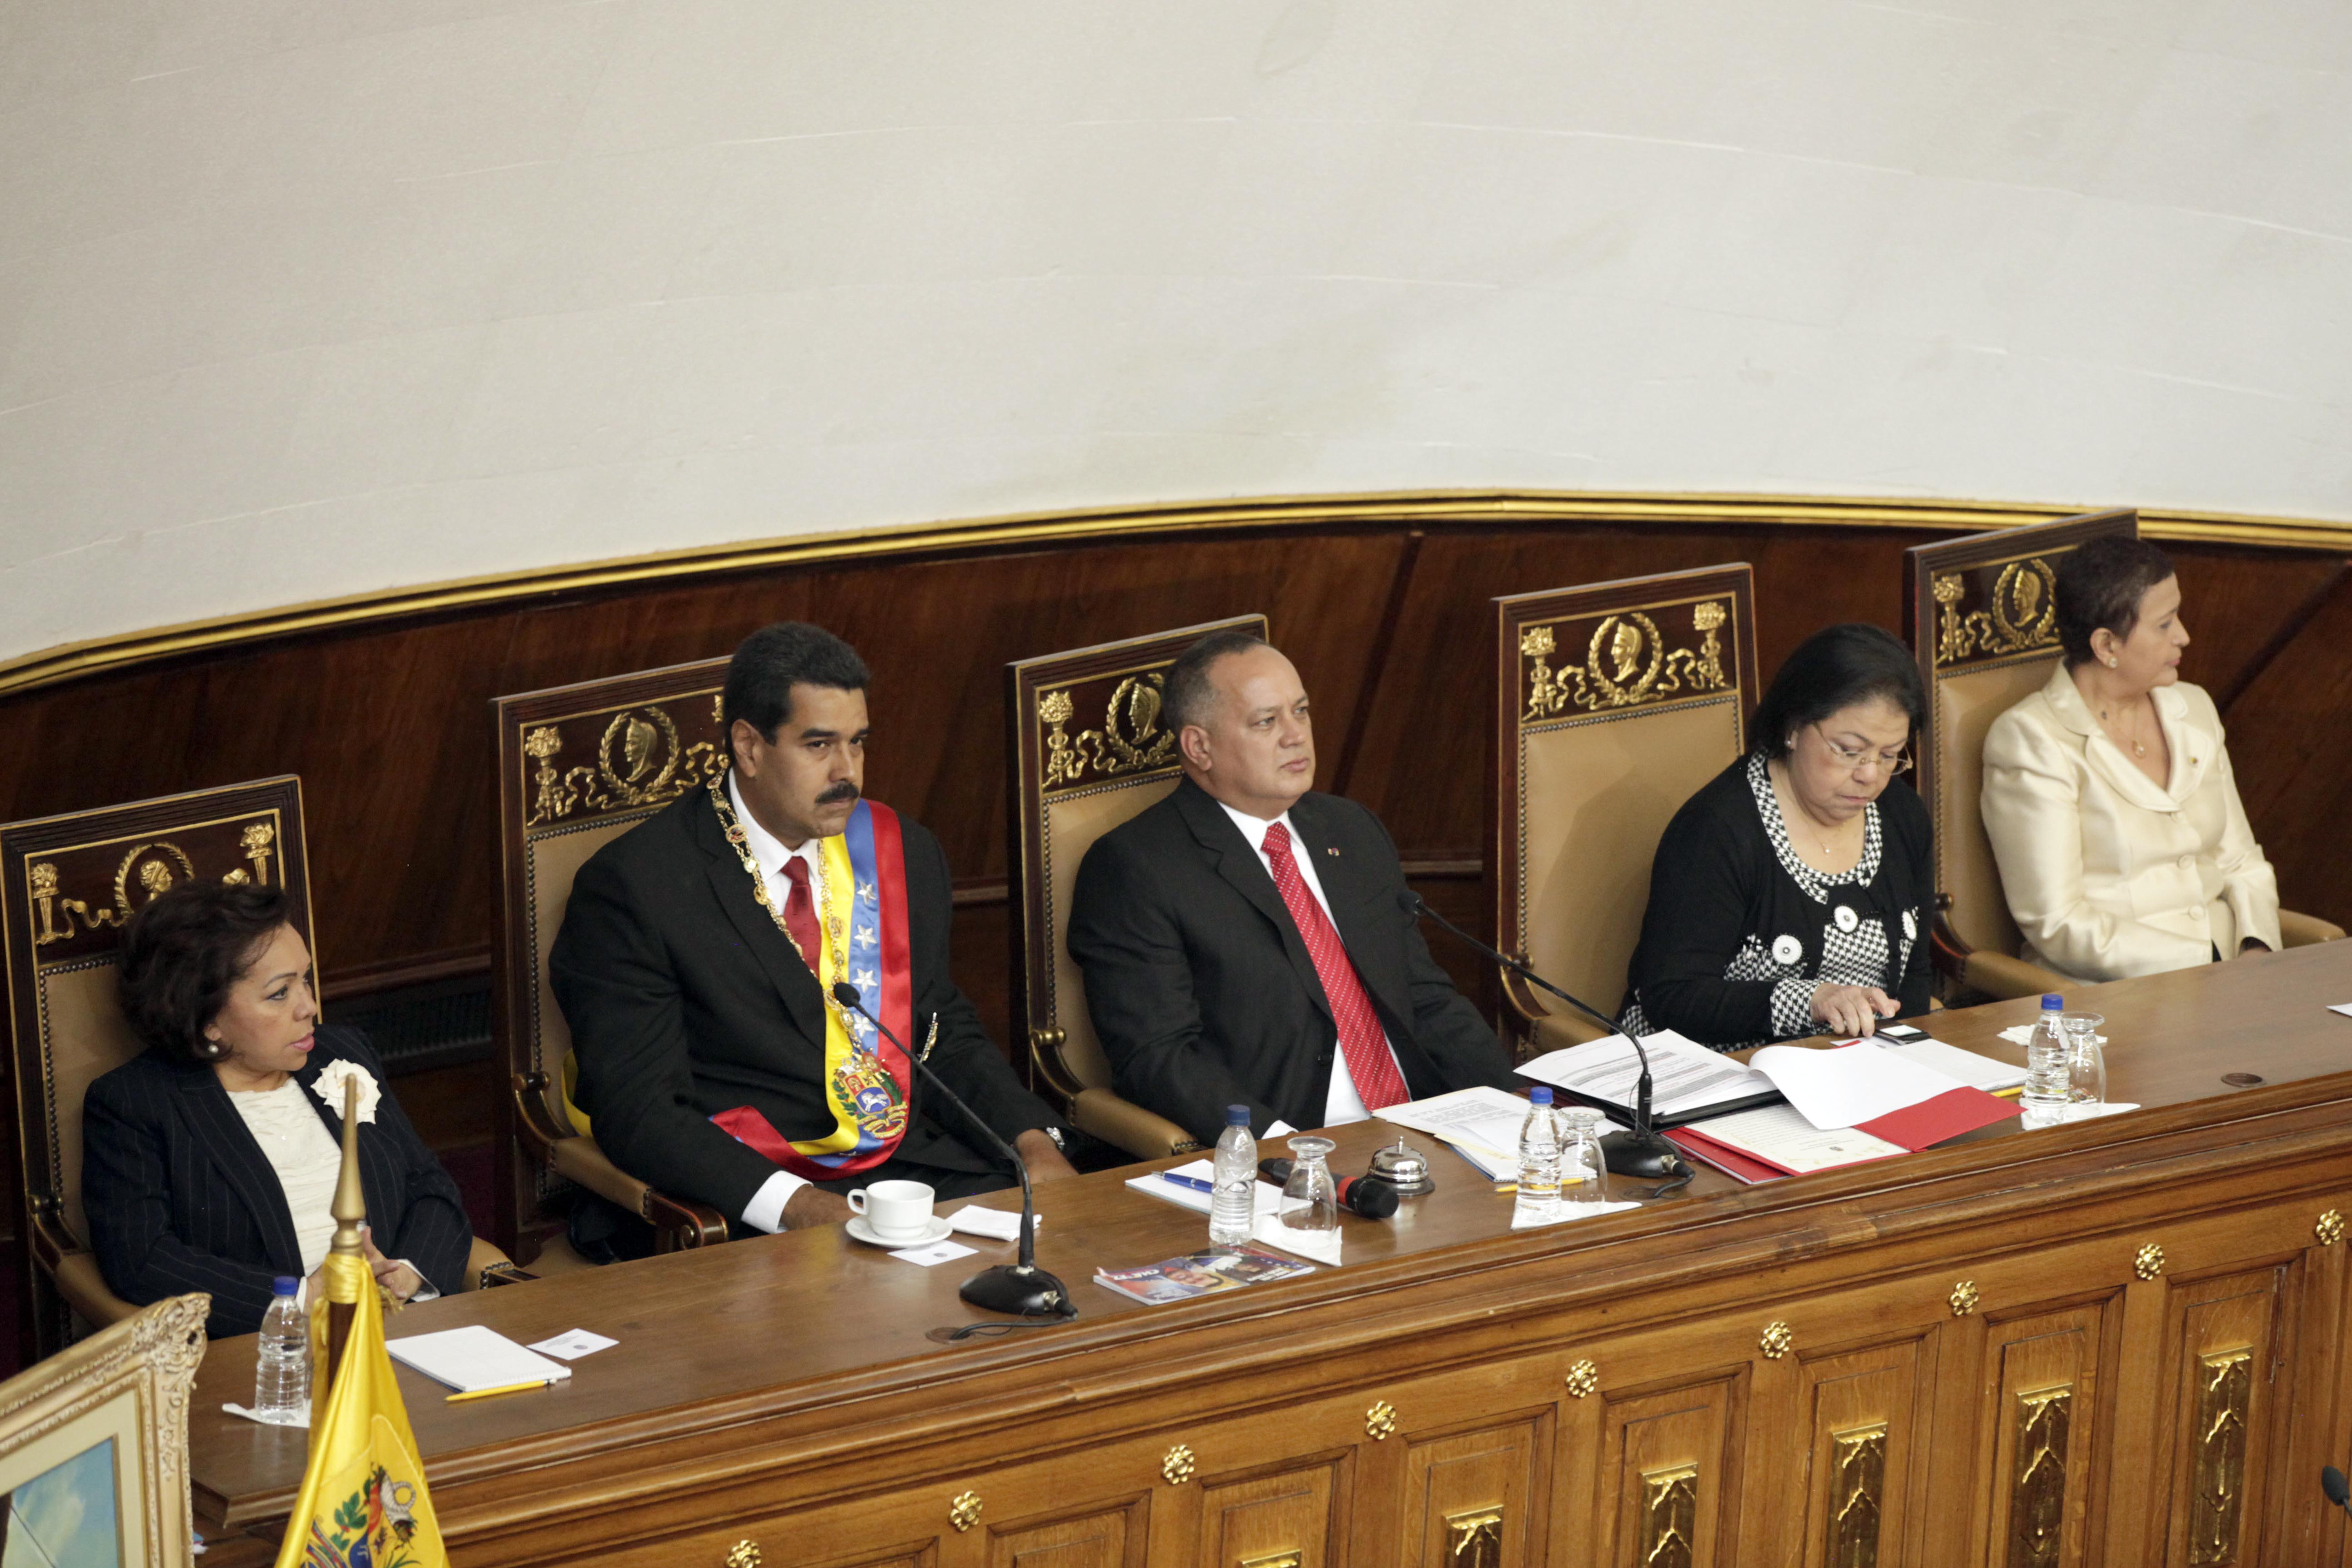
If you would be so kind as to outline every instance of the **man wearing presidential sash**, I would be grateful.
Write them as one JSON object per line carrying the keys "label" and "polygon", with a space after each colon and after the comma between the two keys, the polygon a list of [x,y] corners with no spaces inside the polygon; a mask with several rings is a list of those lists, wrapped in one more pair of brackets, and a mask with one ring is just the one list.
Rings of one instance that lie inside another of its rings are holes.
{"label": "man wearing presidential sash", "polygon": [[831,993],[845,979],[874,1015],[1020,1152],[1034,1180],[1075,1173],[1060,1154],[1061,1128],[1046,1105],[1024,1089],[949,973],[950,880],[945,856],[926,828],[863,796],[868,672],[849,645],[814,626],[780,622],[748,637],[731,659],[721,704],[733,765],[597,852],[579,871],[551,956],[551,984],[573,1035],[580,1100],[600,1145],[624,1169],[663,1191],[709,1205],[753,1231],[795,1228],[847,1219],[846,1191],[891,1177],[926,1182],[945,1200],[1003,1187],[1016,1180],[951,1108],[922,1090],[905,1055]]}

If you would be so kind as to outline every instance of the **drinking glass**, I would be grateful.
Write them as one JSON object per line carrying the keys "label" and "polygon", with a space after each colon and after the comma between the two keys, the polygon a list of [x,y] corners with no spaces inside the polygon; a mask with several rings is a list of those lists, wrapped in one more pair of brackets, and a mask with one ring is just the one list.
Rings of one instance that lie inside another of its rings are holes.
{"label": "drinking glass", "polygon": [[1331,1140],[1312,1136],[1296,1136],[1287,1141],[1295,1165],[1283,1191],[1279,1217],[1286,1228],[1312,1233],[1333,1233],[1339,1228],[1336,1186],[1326,1159],[1336,1146]]}
{"label": "drinking glass", "polygon": [[1559,1158],[1560,1182],[1559,1197],[1562,1205],[1598,1205],[1611,1202],[1604,1158],[1600,1143],[1601,1110],[1587,1107],[1568,1107],[1558,1112],[1563,1127]]}
{"label": "drinking glass", "polygon": [[2061,1014],[2060,1025],[2067,1039],[2071,1104],[2095,1104],[2104,1102],[2106,1097],[2106,1072],[2104,1055],[2103,1015],[2071,1011]]}

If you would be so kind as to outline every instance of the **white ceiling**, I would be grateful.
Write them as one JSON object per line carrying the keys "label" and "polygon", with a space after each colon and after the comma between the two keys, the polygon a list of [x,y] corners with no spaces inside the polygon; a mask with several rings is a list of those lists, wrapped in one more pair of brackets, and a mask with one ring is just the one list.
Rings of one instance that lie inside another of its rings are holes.
{"label": "white ceiling", "polygon": [[0,21],[0,658],[93,635],[416,582],[752,537],[1129,500],[1456,486],[1923,495],[2352,516],[2352,7],[2340,0],[1934,0],[1932,5],[1739,0],[15,0]]}

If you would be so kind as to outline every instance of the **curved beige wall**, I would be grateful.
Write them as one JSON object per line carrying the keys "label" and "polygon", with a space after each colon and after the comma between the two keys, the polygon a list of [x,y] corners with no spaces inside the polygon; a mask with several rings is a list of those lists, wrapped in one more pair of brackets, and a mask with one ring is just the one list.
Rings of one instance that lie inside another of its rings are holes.
{"label": "curved beige wall", "polygon": [[0,16],[0,652],[345,593],[737,539],[1122,500],[1460,486],[1941,495],[2352,517],[2352,10],[2332,0],[1751,4],[1735,0],[1197,0],[1181,5],[759,0],[14,1]]}

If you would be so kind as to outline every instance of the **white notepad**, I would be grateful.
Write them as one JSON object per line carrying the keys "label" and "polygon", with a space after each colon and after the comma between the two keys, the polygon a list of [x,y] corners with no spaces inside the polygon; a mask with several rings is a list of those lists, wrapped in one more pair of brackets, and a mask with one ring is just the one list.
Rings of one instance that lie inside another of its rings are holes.
{"label": "white notepad", "polygon": [[485,1326],[468,1326],[387,1342],[386,1350],[393,1358],[461,1393],[568,1378],[573,1373],[572,1366],[540,1354]]}

